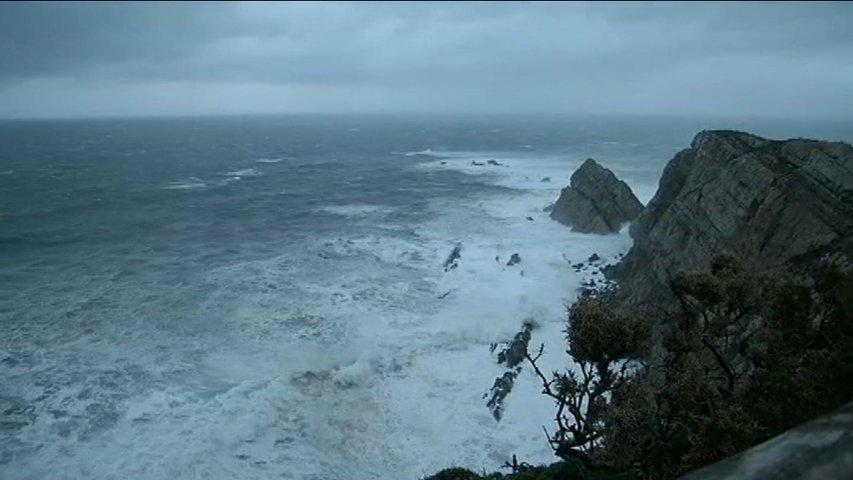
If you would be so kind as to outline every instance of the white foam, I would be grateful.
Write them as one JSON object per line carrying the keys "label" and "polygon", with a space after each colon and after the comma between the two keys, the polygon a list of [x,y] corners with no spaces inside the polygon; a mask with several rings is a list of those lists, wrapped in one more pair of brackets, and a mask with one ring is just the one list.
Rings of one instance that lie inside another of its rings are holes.
{"label": "white foam", "polygon": [[[352,459],[353,472],[339,478],[418,478],[450,465],[495,471],[514,454],[525,461],[545,463],[555,459],[541,431],[542,426],[552,427],[553,407],[532,372],[524,371],[508,400],[502,422],[494,422],[482,397],[502,370],[489,352],[490,343],[511,338],[525,319],[533,318],[541,325],[533,334],[533,344],[546,343],[542,368],[553,369],[570,367],[562,337],[566,305],[574,299],[582,279],[602,277],[589,271],[577,272],[571,267],[595,253],[611,263],[631,245],[626,232],[606,237],[579,234],[549,219],[541,208],[559,195],[560,182],[541,183],[541,176],[568,176],[578,163],[550,157],[538,163],[522,157],[509,168],[469,168],[470,162],[491,159],[510,164],[511,156],[438,152],[447,163],[430,162],[421,168],[455,168],[515,188],[516,192],[465,200],[434,198],[429,207],[440,215],[416,227],[416,242],[378,236],[334,240],[319,247],[336,273],[337,284],[309,287],[317,295],[329,295],[333,309],[346,308],[347,349],[335,349],[338,365],[329,367],[315,394],[338,399],[341,409],[358,408],[358,420],[345,420],[335,413],[322,413],[329,423],[343,426],[346,438],[335,457]],[[459,267],[444,273],[442,263],[457,242],[463,245]],[[362,215],[377,212],[374,206],[358,205],[326,210],[347,215]],[[512,253],[520,253],[522,264],[508,268],[505,264]],[[345,268],[352,262],[361,262],[356,270]]]}
{"label": "white foam", "polygon": [[433,150],[428,148],[423,150],[417,151],[405,152],[404,155],[407,156],[414,156],[425,155],[432,156],[436,155],[433,151]]}
{"label": "white foam", "polygon": [[[431,207],[443,215],[417,229],[426,249],[424,254],[435,266],[428,278],[435,286],[434,293],[453,292],[438,302],[438,310],[399,331],[384,329],[373,332],[372,342],[402,345],[409,359],[400,377],[391,377],[372,387],[381,397],[388,421],[394,428],[377,426],[375,450],[390,452],[394,463],[386,466],[386,477],[416,478],[450,465],[495,470],[514,453],[527,462],[550,462],[554,458],[542,434],[541,426],[552,427],[553,405],[541,392],[537,378],[525,370],[507,403],[503,421],[495,422],[488,413],[482,395],[502,372],[488,352],[490,342],[511,338],[526,318],[533,318],[542,326],[534,332],[533,343],[544,342],[547,350],[541,361],[545,370],[570,366],[563,345],[564,304],[571,303],[586,272],[575,272],[570,263],[580,262],[595,252],[610,262],[630,247],[630,239],[623,233],[606,237],[578,234],[551,220],[541,210],[542,200],[548,198],[537,179],[536,189],[459,203],[445,199],[435,199]],[[529,185],[529,178],[553,167],[546,162],[529,169],[511,169],[495,178],[498,183],[518,186]],[[440,268],[441,262],[458,241],[464,246],[458,268],[445,273]],[[451,156],[445,165],[478,175],[480,171],[467,169],[471,156]],[[505,264],[512,252],[521,254],[522,264],[508,268]],[[503,164],[505,159],[489,154],[474,158],[495,158]],[[549,185],[552,195],[560,190]],[[399,430],[410,433],[401,437]]]}
{"label": "white foam", "polygon": [[[107,341],[86,346],[92,365],[114,365],[122,356],[144,366],[153,386],[111,402],[120,413],[113,426],[85,441],[54,433],[70,421],[40,411],[36,423],[18,437],[38,451],[0,467],[0,474],[15,471],[23,478],[240,478],[351,479],[420,478],[450,465],[495,471],[515,453],[523,462],[544,463],[555,459],[543,435],[542,426],[552,429],[553,405],[543,394],[535,376],[525,369],[508,399],[501,423],[491,418],[483,396],[503,371],[489,351],[490,343],[511,338],[525,319],[532,318],[541,326],[533,332],[532,344],[546,343],[541,365],[546,371],[569,366],[563,338],[564,306],[575,298],[579,284],[592,272],[577,272],[570,266],[596,253],[609,262],[631,245],[627,234],[600,236],[578,234],[548,218],[542,207],[554,200],[580,158],[534,157],[510,153],[442,152],[448,163],[430,162],[417,168],[454,168],[513,189],[490,195],[436,198],[427,205],[435,214],[406,236],[383,229],[393,208],[373,204],[328,205],[322,211],[375,223],[372,234],[308,240],[273,257],[218,266],[197,274],[198,288],[206,293],[194,308],[199,316],[174,322],[168,313],[146,315],[139,323],[165,325],[146,333],[127,332],[126,343],[111,350]],[[102,381],[77,382],[51,397],[55,407],[67,409],[74,422],[91,417],[87,411],[99,398],[110,399],[109,375]],[[444,272],[442,263],[458,242],[463,246],[458,268]],[[469,167],[471,161],[492,158],[511,167]],[[521,265],[504,265],[512,253],[521,254]]]}
{"label": "white foam", "polygon": [[248,168],[232,171],[225,174],[233,178],[253,177],[262,175],[262,172],[254,168]]}
{"label": "white foam", "polygon": [[[482,396],[503,371],[489,352],[489,343],[511,338],[526,318],[533,318],[542,326],[534,332],[533,343],[545,342],[544,369],[568,367],[561,330],[565,316],[564,304],[571,302],[587,272],[575,272],[568,260],[579,262],[596,253],[611,261],[631,245],[625,234],[604,237],[579,234],[549,219],[540,206],[550,193],[519,189],[517,193],[496,195],[470,200],[433,199],[430,208],[442,214],[417,227],[418,245],[376,237],[339,241],[341,252],[370,251],[381,261],[376,270],[366,269],[352,275],[343,274],[340,284],[354,290],[365,283],[380,284],[376,296],[349,300],[346,307],[355,317],[355,330],[349,333],[350,352],[356,356],[330,371],[330,384],[354,393],[360,404],[359,420],[347,433],[359,478],[418,478],[451,464],[494,471],[514,454],[529,462],[550,462],[554,458],[540,427],[552,425],[553,407],[530,372],[525,371],[507,402],[504,418],[499,424],[489,414]],[[427,291],[415,292],[389,280],[388,266],[420,244],[422,260],[409,265],[422,275]],[[520,167],[494,179],[505,184],[525,185],[529,176],[543,168],[540,164],[531,171]],[[464,246],[458,268],[445,273],[440,266],[457,241]],[[377,355],[392,357],[400,369],[381,372],[375,367]],[[403,306],[384,303],[407,294],[417,302],[406,316]],[[522,264],[508,268],[505,264],[512,252],[521,254]],[[551,184],[551,194],[559,191]],[[460,162],[471,162],[461,155]]]}
{"label": "white foam", "polygon": [[188,190],[205,188],[209,185],[196,177],[192,177],[185,181],[172,182],[162,187],[162,189],[171,190]]}
{"label": "white foam", "polygon": [[283,161],[283,158],[260,158],[255,160],[256,163],[268,164],[272,164],[279,163]]}
{"label": "white foam", "polygon": [[394,207],[368,204],[351,204],[349,205],[329,205],[320,207],[320,210],[325,212],[348,217],[361,217],[371,215],[393,213]]}

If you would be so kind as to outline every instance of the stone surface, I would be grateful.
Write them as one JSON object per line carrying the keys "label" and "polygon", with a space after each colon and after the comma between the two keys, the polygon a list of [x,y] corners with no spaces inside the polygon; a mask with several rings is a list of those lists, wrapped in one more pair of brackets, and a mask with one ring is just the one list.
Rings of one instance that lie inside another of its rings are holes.
{"label": "stone surface", "polygon": [[846,143],[798,139],[775,141],[738,131],[704,131],[695,136],[690,148],[679,152],[665,168],[656,194],[630,228],[634,246],[620,264],[608,271],[608,275],[618,281],[629,304],[664,299],[668,294],[667,281],[676,271],[693,268],[706,268],[713,257],[720,254],[741,255],[756,259],[764,266],[804,263],[830,253],[850,254],[853,236],[853,147]]}
{"label": "stone surface", "polygon": [[573,174],[570,180],[570,185],[562,190],[550,213],[551,218],[570,226],[575,231],[586,233],[606,234],[618,232],[623,224],[634,220],[644,207],[636,198],[627,184],[620,180],[609,170],[600,165],[592,159],[587,159]]}
{"label": "stone surface", "polygon": [[853,478],[853,402],[828,415],[819,418],[792,429],[759,445],[727,459],[703,468],[684,476],[679,480],[804,480],[849,479]]}

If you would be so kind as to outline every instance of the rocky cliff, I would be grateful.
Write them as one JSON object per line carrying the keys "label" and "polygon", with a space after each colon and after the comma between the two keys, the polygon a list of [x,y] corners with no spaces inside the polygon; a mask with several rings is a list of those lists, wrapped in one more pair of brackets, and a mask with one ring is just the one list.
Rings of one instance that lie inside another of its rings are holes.
{"label": "rocky cliff", "polygon": [[587,159],[571,176],[570,185],[562,190],[551,211],[551,218],[570,226],[575,232],[605,234],[618,232],[622,225],[635,219],[643,207],[626,183],[620,180],[609,170],[603,167],[592,159]]}
{"label": "rocky cliff", "polygon": [[630,228],[635,245],[623,261],[608,273],[619,282],[629,302],[634,303],[666,297],[669,277],[680,269],[707,267],[713,256],[724,253],[748,256],[767,266],[796,263],[814,259],[829,253],[851,256],[853,244],[853,147],[847,143],[797,139],[775,141],[738,131],[702,131],[694,138],[690,148],[679,152],[665,168],[656,194]]}

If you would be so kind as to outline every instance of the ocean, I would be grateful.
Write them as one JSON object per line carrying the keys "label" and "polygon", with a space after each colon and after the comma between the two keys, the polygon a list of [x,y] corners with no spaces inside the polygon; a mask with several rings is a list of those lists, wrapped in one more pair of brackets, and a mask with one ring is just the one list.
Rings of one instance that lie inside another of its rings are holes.
{"label": "ocean", "polygon": [[[594,253],[611,263],[631,247],[627,233],[605,236],[579,234],[549,219],[543,208],[555,201],[574,169],[591,156],[625,180],[644,204],[653,196],[664,164],[702,128],[740,128],[771,137],[809,136],[850,141],[850,124],[745,120],[718,121],[659,117],[478,115],[297,115],[293,116],[0,121],[0,479],[417,479],[452,465],[493,472],[514,455],[529,464],[554,461],[542,428],[553,429],[553,408],[530,371],[522,372],[499,423],[490,415],[484,396],[502,371],[489,346],[510,339],[526,318],[537,321],[532,344],[545,343],[544,369],[568,368],[563,336],[565,309],[592,273],[571,268]],[[444,271],[443,261],[457,244],[462,246],[458,268]],[[522,257],[518,266],[504,264],[514,252]]]}

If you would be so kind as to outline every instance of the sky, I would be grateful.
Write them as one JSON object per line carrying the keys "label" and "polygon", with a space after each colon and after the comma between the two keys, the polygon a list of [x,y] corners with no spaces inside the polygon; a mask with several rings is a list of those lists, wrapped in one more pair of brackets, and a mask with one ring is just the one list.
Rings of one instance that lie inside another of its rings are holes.
{"label": "sky", "polygon": [[101,3],[1,2],[0,7],[0,118],[299,113],[444,112],[559,113],[781,116],[803,118],[848,118],[853,109],[853,2],[726,2],[720,3],[488,2],[365,2],[225,3],[215,2]]}

